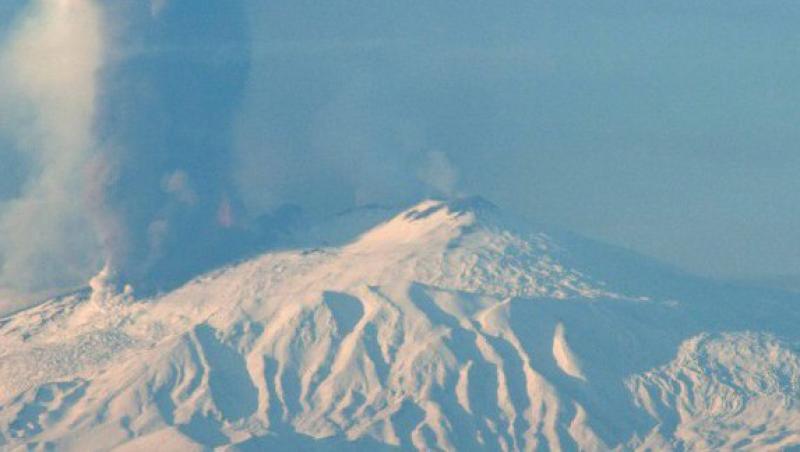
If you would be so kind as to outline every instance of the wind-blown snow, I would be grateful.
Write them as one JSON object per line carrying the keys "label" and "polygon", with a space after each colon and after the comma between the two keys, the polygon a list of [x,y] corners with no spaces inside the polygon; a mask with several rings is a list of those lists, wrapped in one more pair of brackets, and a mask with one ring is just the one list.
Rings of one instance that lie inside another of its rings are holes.
{"label": "wind-blown snow", "polygon": [[[53,446],[66,450],[188,450],[222,446],[237,450],[341,449],[502,450],[569,449],[776,449],[800,444],[800,365],[797,299],[790,295],[709,284],[585,241],[553,238],[560,235],[526,230],[481,200],[450,202],[426,201],[338,246],[272,253],[198,278],[175,292],[144,301],[113,292],[97,277],[94,291],[80,291],[0,320],[0,448]],[[349,235],[341,230],[332,233],[334,243]]]}

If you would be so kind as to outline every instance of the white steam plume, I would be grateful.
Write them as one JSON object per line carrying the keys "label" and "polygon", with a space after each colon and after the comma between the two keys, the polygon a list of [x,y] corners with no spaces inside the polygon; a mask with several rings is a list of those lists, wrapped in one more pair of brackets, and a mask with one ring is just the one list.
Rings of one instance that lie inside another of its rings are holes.
{"label": "white steam plume", "polygon": [[428,153],[426,161],[417,173],[420,180],[427,185],[435,190],[437,195],[443,195],[449,197],[454,197],[458,195],[456,188],[458,180],[458,172],[448,158],[446,154],[441,151],[435,150]]}
{"label": "white steam plume", "polygon": [[0,214],[0,286],[29,291],[69,286],[84,280],[100,264],[94,260],[98,253],[84,197],[87,175],[85,171],[94,149],[92,130],[97,84],[96,77],[104,56],[102,20],[98,5],[92,0],[40,0],[32,3],[0,50],[0,129],[13,139],[16,148],[33,163],[33,169],[20,196],[4,205]]}

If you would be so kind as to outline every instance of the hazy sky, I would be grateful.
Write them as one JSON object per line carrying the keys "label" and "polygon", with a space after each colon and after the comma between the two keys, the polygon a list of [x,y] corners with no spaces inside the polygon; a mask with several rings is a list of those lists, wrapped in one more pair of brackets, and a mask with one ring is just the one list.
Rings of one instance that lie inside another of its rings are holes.
{"label": "hazy sky", "polygon": [[[64,285],[107,261],[130,262],[130,275],[145,274],[175,256],[182,263],[196,246],[189,235],[231,240],[225,233],[286,203],[296,203],[316,215],[365,203],[405,203],[426,195],[480,194],[517,213],[644,252],[699,273],[734,276],[800,273],[800,26],[800,3],[787,1],[547,2],[424,1],[382,2],[135,0],[116,2],[30,0],[0,5],[0,36],[2,40],[0,128],[0,256],[5,262],[0,284],[11,285],[33,271],[64,273],[60,261],[69,261],[70,273],[18,284],[17,290]],[[87,254],[56,245],[75,230],[87,230]],[[77,198],[83,205],[80,215],[67,214]],[[20,233],[44,224],[48,227],[22,238]],[[62,196],[70,186],[84,195]]]}

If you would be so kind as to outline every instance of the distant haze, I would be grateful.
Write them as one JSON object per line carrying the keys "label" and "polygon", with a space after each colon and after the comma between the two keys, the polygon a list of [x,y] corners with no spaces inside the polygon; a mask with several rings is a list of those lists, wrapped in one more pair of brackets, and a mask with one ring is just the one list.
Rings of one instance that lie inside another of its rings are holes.
{"label": "distant haze", "polygon": [[738,277],[800,273],[800,27],[800,4],[794,2],[716,1],[669,1],[650,6],[603,1],[581,4],[569,2],[372,2],[128,0],[118,2],[14,0],[0,4],[0,291],[30,293],[79,285],[106,264],[122,279],[158,286],[165,274],[180,277],[205,268],[195,260],[221,261],[259,242],[258,219],[289,203],[299,205],[312,217],[367,203],[405,204],[426,196],[481,194],[507,210],[646,253],[701,274]]}

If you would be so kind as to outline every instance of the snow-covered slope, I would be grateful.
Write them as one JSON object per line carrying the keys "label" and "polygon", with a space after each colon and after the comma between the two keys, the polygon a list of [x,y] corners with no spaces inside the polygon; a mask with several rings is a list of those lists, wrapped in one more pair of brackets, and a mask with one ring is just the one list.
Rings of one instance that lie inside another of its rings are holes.
{"label": "snow-covered slope", "polygon": [[[346,244],[269,254],[204,276],[171,293],[145,301],[109,289],[100,274],[88,290],[54,300],[0,320],[0,449],[55,447],[60,450],[201,450],[212,446],[236,450],[355,449],[537,450],[678,449],[778,449],[800,444],[800,312],[795,295],[722,286],[692,278],[626,252],[561,233],[546,233],[507,219],[490,204],[476,199],[453,202],[426,201],[346,241],[348,219],[339,219],[330,238],[316,230],[317,239]],[[349,224],[368,224],[357,218]]]}

